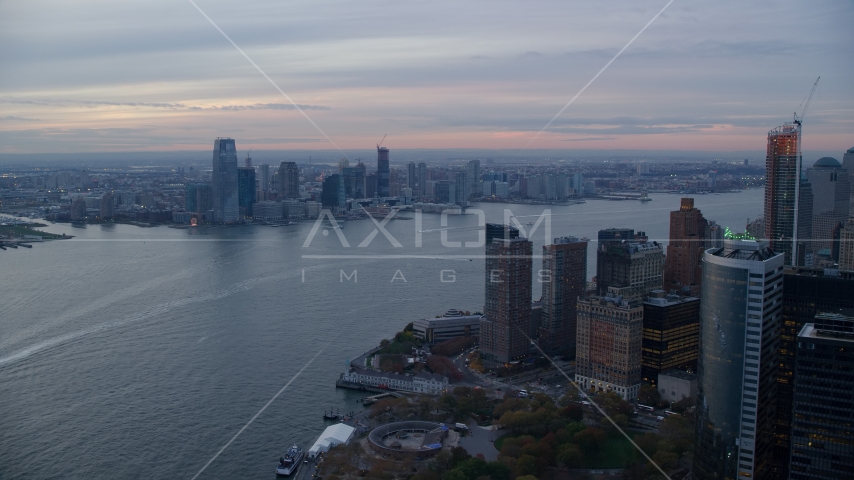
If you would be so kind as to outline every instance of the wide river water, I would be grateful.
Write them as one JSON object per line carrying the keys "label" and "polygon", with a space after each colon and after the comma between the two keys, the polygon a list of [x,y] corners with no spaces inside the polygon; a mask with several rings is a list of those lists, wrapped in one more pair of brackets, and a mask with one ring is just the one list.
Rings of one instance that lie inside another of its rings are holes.
{"label": "wide river water", "polygon": [[[0,251],[0,478],[192,478],[284,385],[291,383],[198,478],[274,478],[274,464],[290,443],[297,442],[307,449],[324,427],[323,409],[355,410],[360,395],[335,388],[334,383],[346,363],[415,319],[440,314],[451,308],[481,311],[484,294],[483,248],[442,246],[440,215],[424,214],[420,229],[415,220],[391,220],[384,226],[400,247],[378,232],[366,247],[359,247],[376,228],[370,220],[347,222],[341,230],[350,247],[344,247],[333,229],[319,227],[305,247],[315,224],[311,221],[279,228],[265,226],[182,229],[121,225],[74,227],[68,224],[49,225],[45,230],[74,235],[75,239],[35,244],[34,248]],[[650,202],[597,200],[569,206],[476,205],[490,222],[503,222],[506,208],[523,223],[535,221],[545,208],[551,209],[551,236],[587,236],[593,240],[589,247],[588,278],[595,274],[595,240],[598,229],[623,226],[646,232],[650,239],[667,241],[670,210],[678,210],[680,195],[659,194]],[[730,194],[694,196],[705,217],[740,232],[748,219],[762,214],[763,189]],[[447,242],[478,242],[478,215],[448,216]],[[532,234],[535,255],[541,252],[545,222]],[[534,298],[540,296],[540,285],[534,281]]]}

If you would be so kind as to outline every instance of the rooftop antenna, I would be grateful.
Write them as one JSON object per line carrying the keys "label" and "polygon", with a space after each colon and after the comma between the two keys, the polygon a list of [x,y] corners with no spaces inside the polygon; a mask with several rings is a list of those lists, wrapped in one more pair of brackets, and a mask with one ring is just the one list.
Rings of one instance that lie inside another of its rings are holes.
{"label": "rooftop antenna", "polygon": [[251,146],[250,148],[246,155],[245,164],[244,166],[247,168],[251,168],[252,167],[250,154],[252,149]]}

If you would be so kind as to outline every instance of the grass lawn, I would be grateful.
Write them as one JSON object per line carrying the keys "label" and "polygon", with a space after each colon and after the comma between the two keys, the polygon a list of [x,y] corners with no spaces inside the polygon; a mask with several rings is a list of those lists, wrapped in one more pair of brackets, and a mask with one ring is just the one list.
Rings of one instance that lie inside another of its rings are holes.
{"label": "grass lawn", "polygon": [[[578,468],[593,469],[614,469],[623,468],[631,461],[635,459],[641,455],[630,442],[620,434],[616,436],[609,435],[597,455],[593,456],[584,455],[584,464]],[[496,439],[494,443],[496,450],[501,451],[505,439],[514,437],[508,433]]]}
{"label": "grass lawn", "polygon": [[584,464],[582,468],[595,469],[600,469],[623,468],[631,461],[641,455],[627,439],[621,435],[614,436],[609,435],[606,440],[605,444],[601,447],[598,455],[594,456],[584,456]]}
{"label": "grass lawn", "polygon": [[0,235],[5,236],[11,235],[20,237],[24,235],[40,235],[44,240],[63,238],[61,235],[57,235],[37,230],[24,226],[0,226]]}

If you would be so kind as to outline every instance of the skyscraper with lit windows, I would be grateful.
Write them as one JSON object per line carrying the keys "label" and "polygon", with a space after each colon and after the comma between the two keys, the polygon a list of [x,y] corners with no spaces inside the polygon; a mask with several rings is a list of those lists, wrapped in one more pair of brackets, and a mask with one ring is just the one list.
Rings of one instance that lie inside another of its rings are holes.
{"label": "skyscraper with lit windows", "polygon": [[232,138],[217,138],[214,145],[213,156],[212,182],[213,216],[213,221],[220,223],[233,223],[239,220],[238,170],[238,165],[235,142]]}

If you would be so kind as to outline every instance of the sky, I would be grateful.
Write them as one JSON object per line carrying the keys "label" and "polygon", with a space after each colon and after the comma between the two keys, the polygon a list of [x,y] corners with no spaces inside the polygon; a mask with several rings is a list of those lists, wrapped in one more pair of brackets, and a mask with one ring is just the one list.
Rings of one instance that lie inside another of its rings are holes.
{"label": "sky", "polygon": [[[764,151],[767,131],[790,120],[820,74],[821,79],[804,119],[803,151],[843,151],[854,146],[854,7],[852,0],[752,2],[674,0],[543,133],[537,134],[670,0],[401,2],[363,1],[192,0],[150,0],[143,2],[56,0],[17,2],[0,0],[0,154],[206,150],[219,135],[235,138],[239,149],[369,149],[387,135],[383,145],[393,149],[569,149],[720,151]],[[263,74],[208,21],[199,9],[239,46]]]}

